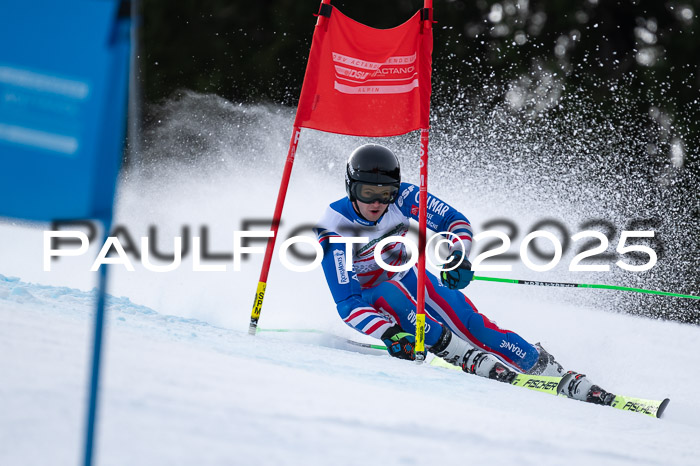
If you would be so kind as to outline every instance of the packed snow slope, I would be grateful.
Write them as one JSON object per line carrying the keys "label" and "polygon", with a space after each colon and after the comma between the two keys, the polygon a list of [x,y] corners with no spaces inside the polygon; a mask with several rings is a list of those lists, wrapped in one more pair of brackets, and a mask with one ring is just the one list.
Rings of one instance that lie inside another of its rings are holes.
{"label": "packed snow slope", "polygon": [[[670,397],[672,401],[661,419],[546,395],[441,368],[344,350],[333,338],[317,335],[263,333],[251,338],[242,330],[227,329],[196,320],[166,315],[122,298],[110,298],[96,460],[102,465],[350,464],[619,464],[696,464],[700,449],[700,403],[698,392],[700,358],[695,348],[700,330],[691,326],[611,314],[573,306],[550,307],[531,302],[518,311],[538,313],[538,333],[567,366],[583,370],[608,389],[649,398]],[[0,465],[74,465],[80,461],[90,328],[92,324],[93,294],[74,289],[37,285],[0,275],[0,413]],[[523,318],[510,319],[517,326]]]}
{"label": "packed snow slope", "polygon": [[[474,281],[465,291],[482,313],[533,342],[539,341],[568,369],[578,370],[611,392],[652,399],[672,398],[662,419],[572,401],[501,384],[451,370],[396,360],[381,352],[359,353],[342,339],[374,342],[341,323],[320,269],[300,274],[288,270],[274,257],[260,323],[263,329],[316,329],[326,333],[263,333],[251,338],[246,332],[263,254],[254,253],[234,272],[231,258],[234,230],[266,230],[260,220],[271,216],[294,117],[287,109],[233,105],[212,96],[190,95],[163,108],[162,121],[150,131],[141,166],[124,173],[117,196],[115,224],[135,270],[131,273],[122,265],[111,265],[96,458],[100,465],[409,464],[697,464],[700,451],[700,401],[698,397],[700,327],[627,315],[624,311],[681,308],[680,301],[671,298],[581,289],[553,289]],[[88,271],[102,244],[97,238],[83,256],[55,258],[45,272],[43,232],[51,227],[0,219],[0,465],[75,465],[81,456],[96,274]],[[488,133],[474,121],[456,128],[484,136],[483,140],[437,132],[431,144],[431,191],[465,213],[478,233],[495,219],[508,219],[520,228],[509,252],[517,253],[520,240],[539,220],[556,219],[573,235],[593,218],[613,223],[618,230],[608,250],[614,252],[619,234],[630,219],[660,216],[666,253],[650,273],[623,272],[611,262],[611,272],[571,273],[567,268],[577,250],[570,246],[555,269],[535,273],[515,258],[512,272],[482,273],[511,278],[643,286],[696,294],[697,278],[697,235],[674,217],[674,209],[660,210],[632,195],[635,186],[591,183],[590,179],[558,176],[558,171],[587,172],[573,160],[551,159],[546,171],[508,159],[492,146],[486,153],[474,152],[485,140],[521,143],[494,119]],[[303,131],[279,235],[306,234],[329,203],[343,196],[344,161],[354,147],[368,140]],[[173,252],[174,237],[188,238],[190,247],[176,271],[150,272],[139,263],[140,238],[147,235],[161,253]],[[416,134],[384,141],[398,153],[406,181],[417,182]],[[225,267],[225,271],[193,272],[192,238],[207,237],[209,253],[222,255],[204,265]],[[517,152],[535,159],[543,152],[535,147]],[[682,305],[684,312],[698,312],[697,302]],[[673,288],[674,280],[688,287]]]}

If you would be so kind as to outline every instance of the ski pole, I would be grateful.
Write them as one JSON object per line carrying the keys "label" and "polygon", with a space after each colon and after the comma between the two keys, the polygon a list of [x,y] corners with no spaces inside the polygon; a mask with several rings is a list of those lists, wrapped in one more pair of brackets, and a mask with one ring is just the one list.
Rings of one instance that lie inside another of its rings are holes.
{"label": "ski pole", "polygon": [[360,342],[343,337],[324,331],[316,329],[283,329],[285,328],[274,329],[262,328],[258,326],[256,329],[257,332],[289,333],[305,333],[320,334],[331,337],[337,340],[339,340],[351,345],[366,348],[381,350],[387,350],[387,346],[361,342]]}
{"label": "ski pole", "polygon": [[682,294],[669,292],[636,288],[610,285],[594,284],[565,283],[559,282],[548,282],[528,280],[512,279],[496,278],[492,277],[474,276],[472,279],[477,280],[527,285],[542,286],[558,287],[606,289],[644,293],[693,299],[700,299],[700,296]]}

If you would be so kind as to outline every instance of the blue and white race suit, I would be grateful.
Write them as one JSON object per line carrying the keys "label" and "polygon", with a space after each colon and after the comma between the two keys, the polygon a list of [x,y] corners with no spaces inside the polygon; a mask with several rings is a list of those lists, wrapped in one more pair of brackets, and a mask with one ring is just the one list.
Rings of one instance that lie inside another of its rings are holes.
{"label": "blue and white race suit", "polygon": [[[418,220],[418,186],[402,182],[397,198],[377,222],[369,222],[358,215],[347,197],[330,204],[314,230],[324,251],[323,266],[326,279],[340,316],[346,324],[363,333],[378,338],[389,328],[397,324],[405,331],[415,333],[417,282],[417,267],[401,272],[393,272],[383,269],[374,259],[375,246],[383,239],[390,236],[405,236],[408,231],[410,219]],[[432,274],[426,271],[426,292],[425,299],[426,327],[425,342],[428,347],[436,344],[445,324],[457,336],[480,348],[496,355],[509,364],[522,371],[532,368],[539,357],[536,348],[514,332],[503,329],[478,312],[473,303],[460,291],[447,288]],[[445,236],[456,248],[460,239],[467,258],[472,244],[472,226],[464,215],[436,197],[429,194],[427,208],[427,227],[437,233],[453,233]],[[399,241],[386,243],[380,254],[386,265],[401,266],[408,261],[405,244]],[[345,243],[331,242],[332,237],[367,237],[369,241],[352,244],[352,271],[348,266]]]}

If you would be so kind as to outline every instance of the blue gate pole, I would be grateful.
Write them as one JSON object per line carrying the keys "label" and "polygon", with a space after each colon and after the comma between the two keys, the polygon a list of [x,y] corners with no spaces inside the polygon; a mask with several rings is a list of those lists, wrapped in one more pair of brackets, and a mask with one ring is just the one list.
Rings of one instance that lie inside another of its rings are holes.
{"label": "blue gate pole", "polygon": [[[85,436],[84,466],[92,466],[94,447],[97,415],[102,344],[104,328],[105,304],[108,264],[102,264],[99,269],[98,288],[94,327],[92,362],[92,374],[90,380],[90,391]],[[105,244],[111,228],[111,221],[103,221],[104,235],[103,244]]]}

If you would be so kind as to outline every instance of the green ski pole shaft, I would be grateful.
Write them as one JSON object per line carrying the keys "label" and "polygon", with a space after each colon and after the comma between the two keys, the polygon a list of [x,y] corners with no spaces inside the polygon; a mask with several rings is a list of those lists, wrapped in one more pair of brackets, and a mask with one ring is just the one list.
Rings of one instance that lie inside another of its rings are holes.
{"label": "green ski pole shaft", "polygon": [[539,286],[574,288],[608,289],[613,290],[627,291],[651,294],[692,299],[700,299],[700,296],[690,295],[661,291],[611,285],[570,283],[560,282],[549,282],[528,280],[512,279],[496,278],[492,277],[474,276],[473,279],[478,280],[505,283]]}
{"label": "green ski pole shaft", "polygon": [[264,329],[257,326],[257,332],[287,333],[306,333],[327,335],[351,345],[366,348],[381,350],[386,350],[387,346],[361,342],[360,342],[342,337],[317,329],[286,329],[282,328],[278,329]]}

